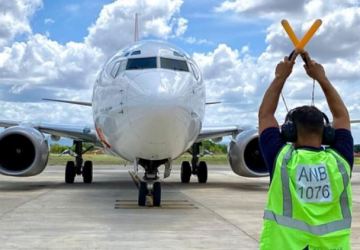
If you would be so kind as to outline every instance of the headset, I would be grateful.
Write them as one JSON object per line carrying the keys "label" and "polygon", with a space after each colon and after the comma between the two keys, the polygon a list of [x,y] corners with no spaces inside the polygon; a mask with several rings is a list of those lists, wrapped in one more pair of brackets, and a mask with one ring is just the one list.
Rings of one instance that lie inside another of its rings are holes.
{"label": "headset", "polygon": [[[290,110],[286,116],[284,124],[281,127],[281,134],[283,138],[286,142],[295,142],[297,139],[297,132],[296,125],[293,119],[293,115],[295,111],[299,108],[295,108],[291,110]],[[331,125],[328,118],[325,113],[321,112],[323,116],[324,120],[324,126],[322,140],[322,145],[331,145],[334,141],[335,134],[335,130]]]}

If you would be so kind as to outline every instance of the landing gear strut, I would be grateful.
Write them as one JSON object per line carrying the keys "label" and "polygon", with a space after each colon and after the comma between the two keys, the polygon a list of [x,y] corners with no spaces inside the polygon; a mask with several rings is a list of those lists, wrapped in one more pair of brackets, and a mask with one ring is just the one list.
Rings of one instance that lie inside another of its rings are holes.
{"label": "landing gear strut", "polygon": [[85,183],[91,183],[93,178],[93,166],[92,161],[85,161],[84,165],[83,163],[83,159],[82,155],[94,147],[90,147],[83,151],[82,147],[83,143],[80,141],[74,141],[76,157],[75,155],[75,161],[68,161],[66,165],[65,174],[65,182],[69,184],[74,183],[75,177],[77,175],[82,175],[84,184]]}
{"label": "landing gear strut", "polygon": [[208,172],[207,165],[205,161],[199,161],[200,147],[201,143],[194,143],[190,151],[192,155],[191,164],[187,161],[183,161],[181,165],[181,182],[184,183],[189,183],[191,176],[191,174],[197,175],[199,184],[200,183],[205,183],[207,182]]}
{"label": "landing gear strut", "polygon": [[161,204],[161,184],[159,180],[158,173],[158,167],[166,162],[167,161],[150,161],[140,160],[139,163],[143,166],[145,170],[145,174],[142,180],[140,181],[139,188],[138,205],[141,206],[146,206],[147,204],[147,198],[152,199],[152,205],[158,208]]}

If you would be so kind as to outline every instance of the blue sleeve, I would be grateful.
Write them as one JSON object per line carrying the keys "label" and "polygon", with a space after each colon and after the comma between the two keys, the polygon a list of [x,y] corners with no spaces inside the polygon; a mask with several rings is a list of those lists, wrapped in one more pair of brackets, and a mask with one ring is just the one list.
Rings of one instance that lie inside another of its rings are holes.
{"label": "blue sleeve", "polygon": [[276,158],[279,152],[286,142],[282,139],[279,128],[275,127],[271,127],[266,129],[261,133],[261,134],[259,139],[260,149],[266,165],[269,171],[270,177],[270,182],[271,182],[273,174],[273,170],[275,163]]}
{"label": "blue sleeve", "polygon": [[349,164],[352,171],[354,161],[353,148],[353,138],[350,131],[346,129],[336,129],[335,132],[335,138],[334,142],[330,147],[335,150],[341,155],[342,155]]}

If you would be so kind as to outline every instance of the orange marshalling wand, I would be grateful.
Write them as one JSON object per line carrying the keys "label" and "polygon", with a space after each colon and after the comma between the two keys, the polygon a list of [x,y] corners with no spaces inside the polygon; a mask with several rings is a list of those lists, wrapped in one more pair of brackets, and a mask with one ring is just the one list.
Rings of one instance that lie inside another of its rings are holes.
{"label": "orange marshalling wand", "polygon": [[320,19],[317,19],[312,25],[310,28],[300,41],[299,41],[290,25],[287,20],[282,20],[281,23],[282,25],[289,37],[292,42],[297,49],[303,49],[313,36],[320,26],[321,26],[322,22]]}

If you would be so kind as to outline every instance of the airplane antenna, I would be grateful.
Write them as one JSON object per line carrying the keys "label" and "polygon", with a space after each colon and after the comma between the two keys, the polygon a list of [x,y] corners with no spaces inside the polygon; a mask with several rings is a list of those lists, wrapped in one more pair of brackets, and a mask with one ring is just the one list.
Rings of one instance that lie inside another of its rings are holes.
{"label": "airplane antenna", "polygon": [[139,35],[138,31],[139,33],[138,26],[138,13],[136,13],[135,16],[135,28],[134,26],[135,30],[134,35],[134,40],[135,42],[139,40]]}

